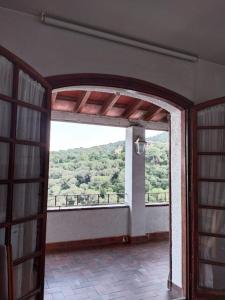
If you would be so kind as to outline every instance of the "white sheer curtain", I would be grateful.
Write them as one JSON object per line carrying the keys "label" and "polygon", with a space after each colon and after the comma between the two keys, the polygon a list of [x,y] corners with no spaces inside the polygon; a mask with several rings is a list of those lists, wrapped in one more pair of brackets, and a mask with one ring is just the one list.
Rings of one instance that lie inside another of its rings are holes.
{"label": "white sheer curtain", "polygon": [[[13,67],[12,63],[8,61],[5,57],[1,56],[0,57],[0,94],[3,94],[11,97],[12,93],[13,71]],[[3,137],[9,137],[10,133],[11,107],[11,105],[5,101],[0,100],[0,136]],[[0,179],[7,179],[8,171],[9,149],[9,145],[5,143],[0,143]]]}
{"label": "white sheer curtain", "polygon": [[[198,177],[202,178],[217,179],[225,179],[225,156],[221,155],[199,155],[198,170]],[[198,186],[199,203],[205,205],[225,207],[225,182],[201,182]],[[225,129],[202,129],[198,131],[198,151],[203,152],[225,152]],[[199,230],[204,233],[225,234],[225,211],[216,209],[201,209],[199,215]],[[217,262],[225,262],[225,239],[209,236],[199,236],[199,252],[200,258]],[[212,265],[210,264],[200,264],[199,270],[200,286],[222,290],[225,290],[225,280],[222,281],[218,278],[225,278],[225,268]],[[225,104],[214,106],[198,112],[198,126],[216,126],[225,125]]]}
{"label": "white sheer curtain", "polygon": [[17,138],[19,139],[33,141],[40,142],[40,138],[41,118],[41,113],[37,111],[23,107],[18,107],[17,112]]}
{"label": "white sheer curtain", "polygon": [[220,206],[224,206],[225,200],[225,184],[220,182],[201,182],[198,187],[198,191],[199,203],[203,205],[209,205]]}
{"label": "white sheer curtain", "polygon": [[13,255],[13,259],[16,259],[32,253],[36,250],[37,238],[37,222],[38,221],[35,220],[24,223],[21,223],[13,226],[12,229],[12,239],[11,237],[12,243]]}
{"label": "white sheer curtain", "polygon": [[217,155],[214,156],[210,155],[203,155],[199,157],[199,168],[198,166],[199,174],[198,172],[199,177],[203,178],[218,179],[225,179],[225,156],[221,156]]}
{"label": "white sheer curtain", "polygon": [[7,143],[0,142],[0,179],[8,179],[8,173],[9,155],[9,144]]}
{"label": "white sheer curtain", "polygon": [[40,178],[41,162],[40,148],[36,146],[24,145],[16,145],[15,156],[15,178],[20,179],[25,178],[23,179],[34,178]]}
{"label": "white sheer curtain", "polygon": [[225,152],[225,129],[219,129],[209,130],[205,129],[203,130],[199,130],[198,135],[198,150],[201,152]]}
{"label": "white sheer curtain", "polygon": [[1,228],[0,231],[0,245],[4,245],[5,243],[5,228]]}
{"label": "white sheer curtain", "polygon": [[38,213],[40,208],[40,198],[41,194],[40,185],[39,183],[26,183],[22,184],[15,184],[14,186],[13,207],[13,219],[23,218],[29,216],[34,215]]}
{"label": "white sheer curtain", "polygon": [[15,267],[14,268],[14,298],[17,299],[28,293],[30,291],[36,288],[37,282],[37,271],[35,265],[35,259],[31,259]]}
{"label": "white sheer curtain", "polygon": [[3,56],[0,55],[0,94],[2,94],[8,96],[12,96],[13,75],[13,64],[9,61]]}
{"label": "white sheer curtain", "polygon": [[0,223],[6,222],[5,221],[6,216],[6,212],[7,196],[7,185],[0,185]]}
{"label": "white sheer curtain", "polygon": [[3,137],[8,137],[10,136],[11,122],[11,104],[5,101],[0,100],[0,136]]}
{"label": "white sheer curtain", "polygon": [[212,106],[210,107],[205,109],[198,112],[197,120],[198,124],[198,126],[216,126],[225,125],[225,104],[221,104],[219,105]]}
{"label": "white sheer curtain", "polygon": [[43,102],[45,90],[41,85],[41,84],[33,80],[29,75],[25,73],[21,70],[19,73],[19,81],[18,94],[18,98],[23,101],[27,102],[34,105],[41,106],[43,105]]}
{"label": "white sheer curtain", "polygon": [[0,299],[5,300],[3,299],[8,299],[8,276],[7,259],[7,255],[6,246],[0,245],[0,268],[1,272],[0,289]]}

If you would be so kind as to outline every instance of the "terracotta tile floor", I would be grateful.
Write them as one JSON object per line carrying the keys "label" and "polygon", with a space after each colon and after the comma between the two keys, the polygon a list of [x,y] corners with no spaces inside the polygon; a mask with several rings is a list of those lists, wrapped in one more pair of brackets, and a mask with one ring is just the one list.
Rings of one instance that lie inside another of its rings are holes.
{"label": "terracotta tile floor", "polygon": [[79,250],[71,252],[47,255],[46,260],[45,293],[45,300],[59,300],[63,299],[72,300],[107,300],[111,299],[126,300],[134,300],[145,299],[162,300],[171,299],[167,290],[167,282],[169,269],[168,266],[169,261],[168,242],[151,242],[151,243],[135,245],[114,246],[87,250]]}

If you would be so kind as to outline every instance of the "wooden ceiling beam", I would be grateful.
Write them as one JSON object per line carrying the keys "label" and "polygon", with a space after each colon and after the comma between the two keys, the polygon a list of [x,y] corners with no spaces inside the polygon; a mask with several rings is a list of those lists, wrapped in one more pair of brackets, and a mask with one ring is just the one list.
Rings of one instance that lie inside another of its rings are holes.
{"label": "wooden ceiling beam", "polygon": [[51,99],[52,105],[54,105],[56,101],[57,97],[58,92],[57,94],[57,92],[53,92],[52,94],[52,98]]}
{"label": "wooden ceiling beam", "polygon": [[81,111],[85,105],[88,100],[89,96],[90,98],[91,92],[92,91],[85,91],[81,96],[76,103],[74,108],[73,111],[74,112],[78,113],[81,112]]}
{"label": "wooden ceiling beam", "polygon": [[77,102],[78,99],[79,101],[79,97],[70,96],[58,94],[57,99],[57,100],[61,101],[59,100],[64,101]]}
{"label": "wooden ceiling beam", "polygon": [[120,94],[118,93],[114,94],[113,93],[101,108],[100,113],[100,115],[106,115],[108,111],[109,112],[111,110],[116,103],[120,97]]}
{"label": "wooden ceiling beam", "polygon": [[152,108],[145,114],[144,115],[142,119],[146,121],[148,121],[152,120],[152,118],[162,111],[163,111],[163,108],[158,107],[156,106],[152,106]]}
{"label": "wooden ceiling beam", "polygon": [[[57,99],[57,101],[65,101],[77,103],[79,99],[78,97],[65,96],[63,95],[58,94]],[[85,103],[88,104],[93,105],[97,105],[102,107],[104,104],[105,103],[101,101],[101,102],[91,99],[87,99],[89,100]],[[112,106],[114,107],[121,108],[126,108],[126,104],[122,103],[116,103]]]}
{"label": "wooden ceiling beam", "polygon": [[125,111],[122,116],[122,117],[127,118],[131,117],[138,109],[139,111],[139,109],[143,103],[141,100],[139,101],[137,101],[131,106],[126,110]]}
{"label": "wooden ceiling beam", "polygon": [[159,113],[159,116],[157,116],[157,122],[168,122],[168,118],[169,114],[167,111],[163,110],[163,111]]}

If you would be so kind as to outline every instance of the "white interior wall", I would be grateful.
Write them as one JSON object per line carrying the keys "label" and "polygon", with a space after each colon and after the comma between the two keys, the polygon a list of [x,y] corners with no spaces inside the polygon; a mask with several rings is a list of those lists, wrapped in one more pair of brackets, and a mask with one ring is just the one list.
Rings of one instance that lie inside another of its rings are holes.
{"label": "white interior wall", "polygon": [[182,288],[182,242],[186,242],[182,238],[182,206],[181,197],[182,193],[181,188],[182,188],[181,175],[182,170],[181,169],[181,111],[176,111],[171,114],[171,210],[171,214],[172,242],[172,282],[178,286]]}
{"label": "white interior wall", "polygon": [[[80,240],[122,236],[129,234],[128,223],[129,225],[129,207],[122,208],[79,210],[63,211],[49,212],[47,220],[47,232],[46,243],[52,243],[66,241],[73,241]],[[160,232],[165,231],[163,232],[169,231],[169,206],[149,207],[148,205],[145,209],[146,233]]]}
{"label": "white interior wall", "polygon": [[211,98],[225,96],[225,91],[224,81],[225,79],[225,67],[217,64],[208,62],[201,59],[195,63],[185,61],[121,45],[72,32],[44,25],[41,23],[39,18],[33,16],[2,8],[0,8],[0,27],[1,45],[5,47],[23,59],[43,75],[45,76],[70,73],[102,73],[119,75],[132,77],[145,80],[168,88],[186,97],[195,102],[205,101]]}

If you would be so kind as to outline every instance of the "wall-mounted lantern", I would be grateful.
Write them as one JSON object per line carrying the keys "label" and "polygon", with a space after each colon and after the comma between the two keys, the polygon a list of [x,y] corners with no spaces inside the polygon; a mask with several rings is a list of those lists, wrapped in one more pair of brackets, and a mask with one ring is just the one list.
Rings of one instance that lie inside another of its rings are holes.
{"label": "wall-mounted lantern", "polygon": [[146,145],[147,147],[147,142],[143,139],[140,137],[139,136],[135,142],[136,148],[136,153],[139,155],[141,155],[145,153]]}

